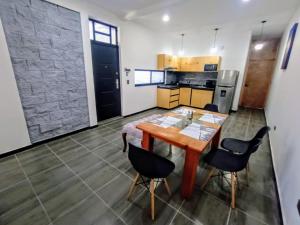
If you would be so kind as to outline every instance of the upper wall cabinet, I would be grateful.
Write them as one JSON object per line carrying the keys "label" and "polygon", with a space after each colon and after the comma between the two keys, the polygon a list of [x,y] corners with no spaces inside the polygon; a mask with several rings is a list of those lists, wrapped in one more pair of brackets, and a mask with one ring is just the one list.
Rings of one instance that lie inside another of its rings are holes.
{"label": "upper wall cabinet", "polygon": [[210,56],[190,57],[180,57],[172,56],[164,54],[160,54],[159,56],[158,54],[158,69],[161,70],[172,67],[173,68],[177,68],[176,71],[191,72],[203,72],[205,64],[218,64],[218,68],[220,67],[221,61],[221,57],[219,56]]}
{"label": "upper wall cabinet", "polygon": [[172,68],[174,70],[179,71],[180,69],[180,61],[179,57],[175,56],[168,55],[164,54],[159,54],[157,60],[157,69],[159,70],[163,70],[167,68]]}

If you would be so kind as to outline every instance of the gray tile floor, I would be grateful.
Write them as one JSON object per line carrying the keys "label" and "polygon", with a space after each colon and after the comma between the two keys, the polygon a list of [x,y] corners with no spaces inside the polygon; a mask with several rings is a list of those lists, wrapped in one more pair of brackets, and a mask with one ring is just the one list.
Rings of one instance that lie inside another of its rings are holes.
{"label": "gray tile floor", "polygon": [[[173,194],[170,198],[163,187],[159,186],[156,192],[156,220],[152,222],[149,216],[149,200],[148,193],[143,187],[137,190],[131,202],[126,200],[127,191],[135,173],[128,160],[126,154],[122,152],[121,127],[126,123],[151,114],[163,112],[162,110],[155,109],[126,118],[118,118],[100,123],[99,127],[56,140],[0,160],[0,224],[60,225],[88,225],[125,224],[129,225],[144,224],[169,224],[240,225],[259,225],[268,224],[273,225],[280,224],[280,216],[272,168],[269,142],[266,138],[257,153],[252,156],[250,162],[250,183],[247,187],[244,172],[239,173],[240,186],[237,196],[237,208],[233,210],[229,208],[230,202],[230,189],[226,182],[222,186],[219,178],[214,178],[202,192],[199,187],[206,173],[201,160],[199,166],[196,189],[191,200],[187,201],[180,199],[180,187],[184,156],[184,152],[178,148],[173,148],[173,154],[168,156],[168,146],[161,142],[157,141],[155,146],[156,152],[170,159],[175,162],[176,168],[169,178]],[[223,128],[223,137],[233,137],[245,139],[251,138],[259,128],[265,124],[265,119],[262,111],[241,109],[236,113],[232,113]]]}

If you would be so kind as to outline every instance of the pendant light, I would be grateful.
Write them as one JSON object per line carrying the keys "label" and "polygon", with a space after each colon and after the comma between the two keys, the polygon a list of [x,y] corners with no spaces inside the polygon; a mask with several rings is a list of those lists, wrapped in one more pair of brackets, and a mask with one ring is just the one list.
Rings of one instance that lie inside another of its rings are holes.
{"label": "pendant light", "polygon": [[255,46],[256,47],[254,47],[256,51],[258,51],[262,49],[263,49],[264,45],[263,40],[264,24],[268,21],[265,20],[263,21],[261,21],[261,31],[259,41]]}
{"label": "pendant light", "polygon": [[215,53],[219,50],[218,49],[216,45],[218,32],[219,30],[219,28],[216,28],[214,29],[215,33],[214,42],[212,47],[210,51],[212,52],[210,53]]}
{"label": "pendant light", "polygon": [[183,32],[181,35],[181,48],[178,54],[179,56],[183,56],[184,54],[184,38],[185,34]]}

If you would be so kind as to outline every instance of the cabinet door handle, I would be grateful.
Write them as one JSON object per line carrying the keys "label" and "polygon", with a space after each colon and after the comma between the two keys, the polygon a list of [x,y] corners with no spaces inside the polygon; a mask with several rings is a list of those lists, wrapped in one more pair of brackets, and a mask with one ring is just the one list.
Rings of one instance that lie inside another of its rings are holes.
{"label": "cabinet door handle", "polygon": [[116,79],[116,89],[119,90],[119,79]]}

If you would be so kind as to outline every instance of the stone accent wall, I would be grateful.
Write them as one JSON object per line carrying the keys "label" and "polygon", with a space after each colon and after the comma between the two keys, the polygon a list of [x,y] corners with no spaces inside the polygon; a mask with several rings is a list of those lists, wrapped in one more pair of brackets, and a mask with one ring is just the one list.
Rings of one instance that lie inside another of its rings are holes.
{"label": "stone accent wall", "polygon": [[80,17],[79,13],[42,0],[0,0],[0,17],[2,21],[5,32],[11,58],[24,111],[31,140],[33,143],[71,132],[89,126],[89,121],[87,97],[83,52],[82,35]]}

